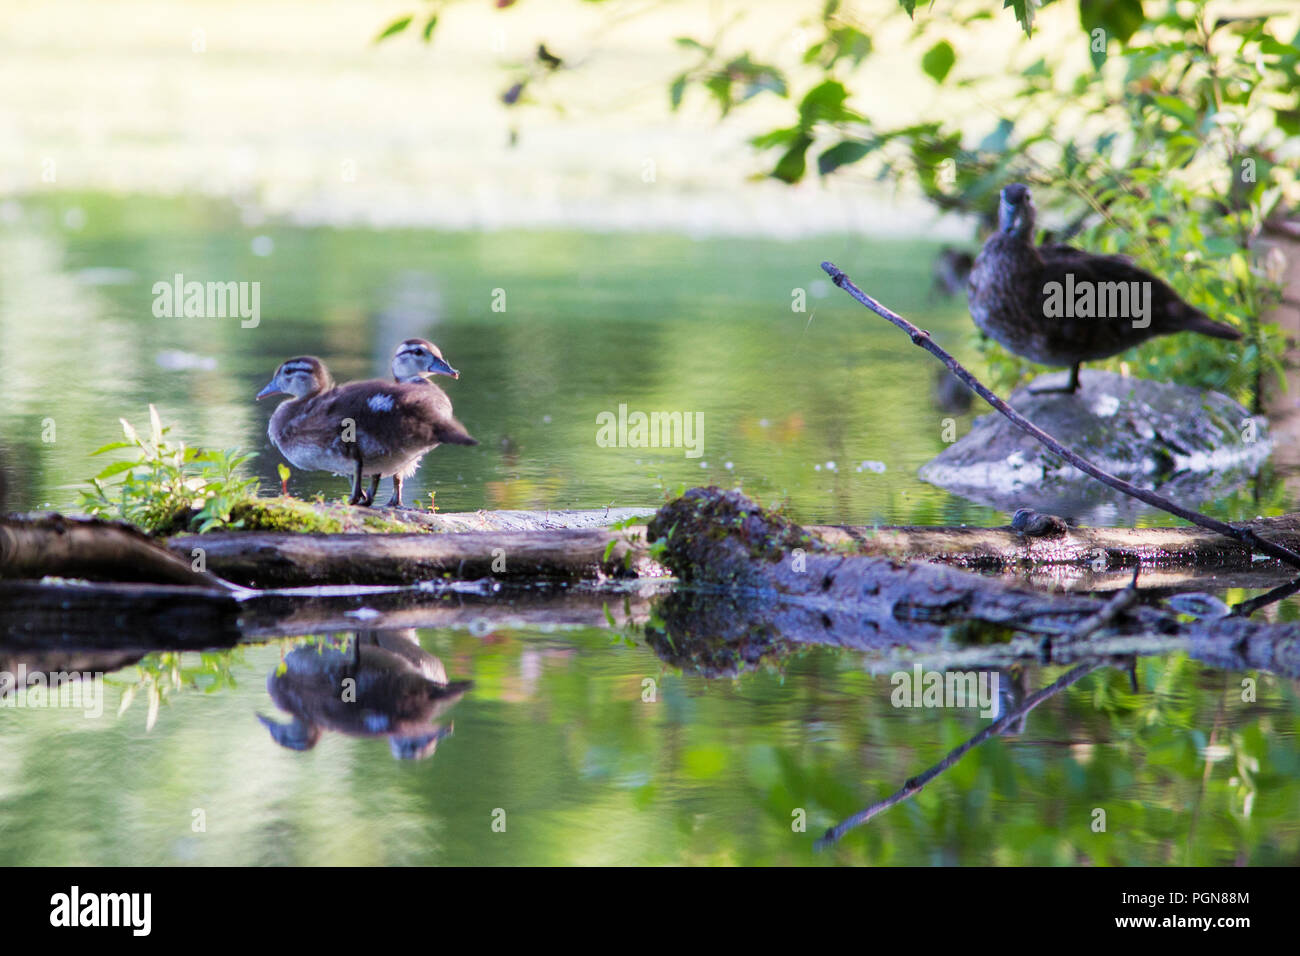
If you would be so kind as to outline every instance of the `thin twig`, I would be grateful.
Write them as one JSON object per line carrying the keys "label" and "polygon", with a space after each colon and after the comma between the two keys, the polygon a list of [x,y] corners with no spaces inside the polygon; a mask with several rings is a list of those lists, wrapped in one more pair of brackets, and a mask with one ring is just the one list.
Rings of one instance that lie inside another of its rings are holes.
{"label": "thin twig", "polygon": [[1300,577],[1273,589],[1262,595],[1234,605],[1231,612],[1232,616],[1249,617],[1262,608],[1276,602],[1284,599],[1300,591]]}
{"label": "thin twig", "polygon": [[[928,782],[952,766],[974,746],[1014,725],[1044,700],[1104,665],[1101,660],[1079,665],[1052,684],[1027,698],[1018,706],[948,754],[938,763],[920,775],[908,780],[900,790],[827,831],[816,845],[819,850],[837,841],[848,831],[869,821],[872,817],[918,792]],[[1113,596],[1095,613],[1081,622],[1069,632],[1067,640],[1071,644],[1085,640],[1110,624],[1137,601],[1140,595],[1137,584],[1140,568],[1136,568],[1128,586]]]}
{"label": "thin twig", "polygon": [[1300,569],[1300,554],[1261,538],[1250,528],[1235,526],[1184,507],[1153,491],[1139,487],[1105,471],[1085,459],[1021,415],[979,381],[947,352],[934,343],[929,333],[917,327],[864,293],[835,265],[827,261],[820,265],[835,283],[860,303],[907,333],[913,342],[941,360],[954,375],[1018,427],[1077,469],[1093,477],[1114,489],[1206,529],[1234,539],[1252,551],[1259,552]]}
{"label": "thin twig", "polygon": [[999,734],[1025,716],[1039,704],[1101,667],[1106,666],[1106,662],[1095,661],[1082,664],[1069,671],[1056,681],[1025,699],[1020,705],[950,752],[939,762],[921,774],[906,781],[902,788],[884,800],[870,806],[828,830],[815,846],[820,850],[838,841],[849,831],[867,822],[881,812],[911,797],[939,774],[949,769],[974,747],[991,737]]}
{"label": "thin twig", "polygon": [[1141,570],[1140,565],[1135,568],[1131,582],[1123,589],[1109,598],[1102,608],[1078,625],[1071,631],[1066,640],[1072,642],[1084,640],[1110,624],[1130,607],[1138,601],[1140,594],[1136,587]]}

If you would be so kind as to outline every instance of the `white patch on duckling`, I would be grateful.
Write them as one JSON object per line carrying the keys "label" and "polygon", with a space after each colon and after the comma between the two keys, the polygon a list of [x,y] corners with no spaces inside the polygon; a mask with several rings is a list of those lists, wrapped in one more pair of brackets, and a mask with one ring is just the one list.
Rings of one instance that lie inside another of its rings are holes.
{"label": "white patch on duckling", "polygon": [[367,403],[370,409],[376,412],[381,412],[392,411],[394,406],[392,397],[383,393],[378,393],[373,395],[369,398]]}

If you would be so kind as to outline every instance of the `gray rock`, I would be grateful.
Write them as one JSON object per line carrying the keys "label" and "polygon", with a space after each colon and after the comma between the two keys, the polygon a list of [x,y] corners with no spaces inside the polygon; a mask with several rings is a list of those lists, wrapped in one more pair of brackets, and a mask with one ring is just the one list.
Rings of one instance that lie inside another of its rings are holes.
{"label": "gray rock", "polygon": [[[1246,483],[1272,451],[1266,421],[1219,393],[1085,368],[1077,394],[1036,394],[1022,386],[1007,400],[1021,414],[1098,467],[1142,487],[1154,489],[1186,506],[1195,507]],[[976,419],[970,432],[922,467],[918,475],[925,481],[982,504],[1009,511],[1027,507],[1068,517],[1074,524],[1113,525],[1153,511],[1148,506],[1111,489],[1068,465],[997,412]],[[1066,371],[1041,377],[1033,383],[1039,387],[1065,383]]]}

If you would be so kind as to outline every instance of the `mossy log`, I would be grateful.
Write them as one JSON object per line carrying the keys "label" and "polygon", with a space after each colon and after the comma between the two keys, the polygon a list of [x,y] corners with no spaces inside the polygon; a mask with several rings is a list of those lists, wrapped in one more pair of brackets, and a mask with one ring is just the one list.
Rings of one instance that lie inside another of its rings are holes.
{"label": "mossy log", "polygon": [[[640,517],[647,509],[599,509],[561,512],[484,512],[445,515],[399,511],[403,525],[427,528],[426,532],[321,534],[286,532],[213,532],[202,535],[180,535],[158,542],[122,524],[55,515],[0,517],[0,578],[39,578],[47,575],[104,580],[150,581],[211,587],[340,585],[409,584],[433,578],[598,580],[628,576],[659,577],[668,572],[649,555],[643,526],[612,530],[600,523]],[[1032,586],[1072,590],[1103,590],[1126,585],[1131,567],[1143,566],[1143,587],[1200,588],[1211,574],[1217,587],[1269,587],[1288,579],[1288,570],[1271,561],[1254,560],[1241,543],[1197,528],[1072,528],[1058,537],[1027,537],[1009,528],[986,528],[809,526],[804,530],[818,541],[845,553],[942,563],[962,568],[1013,574]],[[1300,546],[1300,515],[1251,522],[1258,533],[1288,546]]]}
{"label": "mossy log", "polygon": [[[1029,657],[1053,662],[1184,650],[1218,666],[1300,676],[1300,624],[1270,625],[1239,616],[1189,618],[1185,612],[1137,600],[1085,641],[1073,635],[1109,605],[1097,596],[1033,590],[1016,583],[934,563],[842,552],[807,530],[758,507],[738,493],[698,488],[661,509],[646,531],[663,542],[662,559],[688,587],[646,592],[644,584],[608,589],[513,587],[506,573],[515,565],[514,583],[531,584],[532,573],[515,538],[541,532],[374,536],[291,536],[275,543],[277,560],[292,558],[296,545],[345,544],[355,554],[329,557],[335,572],[351,574],[347,562],[366,560],[371,547],[393,546],[385,556],[395,574],[431,575],[431,545],[448,545],[441,561],[462,560],[467,543],[485,567],[458,569],[485,579],[472,586],[441,582],[410,588],[348,586],[277,591],[254,591],[158,584],[86,584],[21,581],[0,582],[0,632],[9,646],[65,649],[226,646],[239,640],[379,628],[436,626],[488,630],[504,626],[593,626],[648,623],[648,641],[665,660],[712,674],[745,667],[797,645],[831,645],[862,651],[881,668],[921,661],[932,667],[1001,667]],[[627,572],[617,550],[606,553],[609,540],[628,545],[624,535],[580,529],[544,533],[551,540],[582,536],[582,566]],[[179,544],[266,539],[252,534],[195,537]],[[492,579],[491,564],[496,550],[504,551],[503,582]],[[556,562],[534,555],[544,568]]]}
{"label": "mossy log", "polygon": [[677,656],[708,660],[720,645],[748,647],[755,658],[788,642],[839,645],[892,657],[904,646],[911,660],[921,650],[964,665],[1034,656],[1058,662],[1085,654],[1128,655],[1185,647],[1194,655],[1226,667],[1267,669],[1288,676],[1300,675],[1300,624],[1272,625],[1237,616],[1208,616],[1191,620],[1172,608],[1136,603],[1108,622],[1101,637],[1073,640],[1073,634],[1107,607],[1106,600],[1088,595],[1039,592],[1004,580],[938,564],[837,552],[807,530],[761,508],[737,492],[695,488],[662,509],[648,527],[649,537],[664,541],[663,560],[678,577],[709,593],[698,599],[682,591],[669,596],[658,610]]}
{"label": "mossy log", "polygon": [[[1069,528],[1065,534],[1053,537],[1025,536],[1009,528],[927,527],[908,526],[871,528],[828,526],[809,528],[828,545],[850,548],[858,553],[934,561],[975,570],[1000,570],[1051,565],[1074,565],[1098,570],[1131,568],[1139,564],[1153,568],[1167,567],[1243,570],[1275,562],[1253,559],[1249,549],[1238,541],[1195,527],[1157,528]],[[1263,537],[1289,548],[1300,547],[1300,515],[1291,514],[1243,523]]]}

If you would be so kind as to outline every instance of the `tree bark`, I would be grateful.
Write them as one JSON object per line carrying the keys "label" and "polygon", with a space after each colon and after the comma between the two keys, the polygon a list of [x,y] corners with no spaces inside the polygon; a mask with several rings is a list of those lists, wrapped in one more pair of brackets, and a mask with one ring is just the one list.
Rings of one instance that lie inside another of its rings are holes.
{"label": "tree bark", "polygon": [[250,587],[267,588],[328,584],[383,585],[410,584],[442,578],[465,580],[485,578],[567,581],[662,575],[663,571],[621,533],[592,529],[558,529],[546,531],[314,535],[310,534],[219,532],[173,538],[166,545],[176,553],[188,556],[193,548],[201,548],[208,568],[227,579]]}
{"label": "tree bark", "polygon": [[232,585],[209,572],[195,570],[187,549],[183,554],[170,552],[141,532],[128,525],[91,518],[80,518],[50,514],[36,517],[11,516],[0,518],[0,578],[20,579],[53,576],[118,581],[144,581],[230,590]]}

